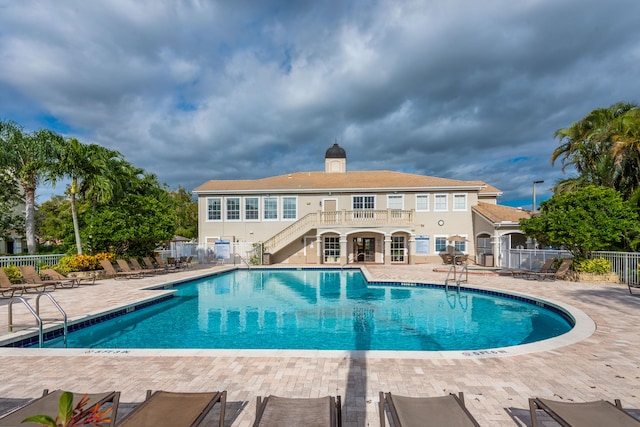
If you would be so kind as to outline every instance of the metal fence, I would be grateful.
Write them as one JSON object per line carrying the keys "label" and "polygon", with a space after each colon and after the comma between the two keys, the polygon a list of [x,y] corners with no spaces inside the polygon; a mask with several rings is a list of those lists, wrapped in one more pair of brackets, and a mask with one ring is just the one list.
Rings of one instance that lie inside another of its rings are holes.
{"label": "metal fence", "polygon": [[506,267],[510,269],[520,269],[538,271],[548,258],[570,258],[571,256],[570,251],[560,250],[523,249],[510,249],[507,253]]}
{"label": "metal fence", "polygon": [[[616,273],[622,283],[640,283],[640,253],[634,252],[593,251],[591,255],[592,259],[601,258],[608,260],[611,265],[611,272]],[[554,250],[520,249],[510,249],[507,255],[507,267],[513,269],[525,269],[537,271],[548,258],[567,258],[571,257],[570,251]]]}
{"label": "metal fence", "polygon": [[48,254],[46,255],[35,255],[13,256],[8,256],[0,257],[0,267],[7,267],[12,265],[16,266],[20,266],[31,265],[37,268],[43,265],[53,266],[58,263],[58,261],[66,254]]}
{"label": "metal fence", "polygon": [[592,258],[602,258],[608,260],[611,265],[611,271],[616,273],[621,281],[626,284],[631,283],[639,283],[640,255],[640,253],[632,252],[597,251],[592,253]]}

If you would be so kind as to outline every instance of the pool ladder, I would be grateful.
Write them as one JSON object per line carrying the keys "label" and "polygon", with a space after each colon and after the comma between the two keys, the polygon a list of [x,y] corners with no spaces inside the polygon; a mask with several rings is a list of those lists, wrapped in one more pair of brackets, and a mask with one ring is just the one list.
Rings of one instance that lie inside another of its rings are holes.
{"label": "pool ladder", "polygon": [[[38,338],[39,348],[42,348],[43,342],[43,326],[45,322],[62,322],[63,326],[63,342],[65,349],[67,345],[67,314],[49,292],[40,292],[36,298],[36,306],[35,310],[23,296],[13,296],[8,303],[8,331],[13,332],[13,327],[30,327],[34,325],[30,324],[13,324],[13,303],[17,301],[21,302],[33,316],[36,320],[36,324],[38,327]],[[40,297],[45,296],[51,301],[55,307],[61,314],[63,318],[44,318],[40,316]]]}
{"label": "pool ladder", "polygon": [[[457,269],[457,265],[454,263],[450,268],[447,274],[445,281],[445,288],[447,291],[450,283],[451,282],[455,283],[458,291],[461,283],[468,283],[468,265],[463,265],[458,274]],[[453,272],[453,277],[450,277]],[[463,277],[463,272],[464,274],[464,280]]]}

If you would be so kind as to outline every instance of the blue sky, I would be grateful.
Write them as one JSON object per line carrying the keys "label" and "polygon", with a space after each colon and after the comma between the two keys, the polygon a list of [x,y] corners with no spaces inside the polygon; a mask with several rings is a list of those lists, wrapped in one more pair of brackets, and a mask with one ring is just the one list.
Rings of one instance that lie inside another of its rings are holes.
{"label": "blue sky", "polygon": [[[172,187],[193,188],[210,179],[249,179],[324,168],[324,152],[336,141],[347,150],[349,170],[393,170],[464,180],[482,180],[503,190],[501,203],[530,209],[533,180],[545,180],[537,186],[538,202],[550,196],[550,186],[563,176],[559,164],[552,168],[549,157],[559,142],[552,135],[593,110],[620,101],[637,102],[640,85],[640,3],[636,0],[504,0],[400,1],[396,0],[256,1],[155,0],[90,2],[83,0],[0,0],[0,120],[14,120],[29,130],[45,128],[120,151],[133,164],[155,174]],[[37,200],[46,201],[52,190],[43,187]]]}

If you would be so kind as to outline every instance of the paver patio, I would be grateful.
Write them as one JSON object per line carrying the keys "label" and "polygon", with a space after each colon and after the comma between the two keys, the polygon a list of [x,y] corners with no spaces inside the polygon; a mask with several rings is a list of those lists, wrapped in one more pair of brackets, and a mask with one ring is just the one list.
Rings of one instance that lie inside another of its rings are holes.
{"label": "paver patio", "polygon": [[[329,394],[342,395],[344,427],[379,425],[377,406],[379,391],[418,396],[434,396],[463,390],[468,408],[482,425],[491,426],[529,425],[528,397],[537,396],[569,401],[582,401],[618,398],[638,418],[640,413],[640,297],[630,296],[626,286],[613,284],[590,284],[561,281],[543,282],[503,277],[470,275],[469,286],[509,290],[571,305],[586,313],[596,324],[595,333],[584,340],[558,348],[521,354],[491,356],[475,355],[454,358],[418,356],[413,352],[323,352],[208,350],[135,350],[123,351],[64,349],[22,349],[0,348],[0,398],[38,397],[44,388],[93,392],[116,390],[122,391],[121,402],[143,401],[147,389],[181,391],[227,390],[231,409],[227,414],[227,425],[250,426],[255,417],[255,396],[273,394],[291,397],[315,397]],[[224,267],[209,267],[166,275],[130,280],[104,280],[94,286],[57,290],[53,294],[72,319],[144,299],[163,291],[139,289],[151,284],[210,273]],[[368,265],[367,270],[374,280],[443,283],[446,274],[433,271],[434,265],[402,266],[384,266]],[[0,300],[0,331],[7,331],[7,300]],[[16,320],[26,321],[27,317],[14,305]]]}

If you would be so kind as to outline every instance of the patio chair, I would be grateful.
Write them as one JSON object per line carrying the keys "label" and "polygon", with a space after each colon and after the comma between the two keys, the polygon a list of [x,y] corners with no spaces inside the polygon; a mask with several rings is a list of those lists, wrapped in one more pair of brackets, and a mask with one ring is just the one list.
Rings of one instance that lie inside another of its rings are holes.
{"label": "patio chair", "polygon": [[156,265],[149,257],[142,257],[143,262],[146,268],[152,270],[150,269],[156,270],[157,273],[167,273],[166,269]]}
{"label": "patio chair", "polygon": [[319,398],[286,398],[274,396],[269,396],[264,398],[258,397],[257,400],[256,419],[252,427],[264,426],[272,426],[276,427],[287,426],[322,427],[326,426],[331,427],[338,427],[342,426],[341,406],[341,397],[328,396]]}
{"label": "patio chair", "polygon": [[453,394],[437,397],[409,397],[393,395],[389,393],[380,392],[379,412],[381,426],[385,427],[385,402],[388,407],[390,416],[395,427],[412,427],[416,426],[427,427],[432,426],[479,427],[478,423],[467,409],[464,403],[464,396],[462,392],[457,395]]}
{"label": "patio chair", "polygon": [[[37,289],[41,288],[43,292],[48,289],[52,290],[52,291],[59,287],[67,286],[71,286],[71,281],[65,281],[65,282],[54,280],[43,280],[36,271],[34,266],[28,265],[24,266],[18,266],[26,283],[27,284],[36,285],[30,289]],[[29,288],[24,289],[29,291]]]}
{"label": "patio chair", "polygon": [[138,271],[133,270],[125,259],[117,259],[116,262],[120,270],[120,272],[123,272],[128,273],[128,278],[134,277],[139,278],[143,277],[144,276],[144,272]]}
{"label": "patio chair", "polygon": [[166,272],[176,271],[176,269],[175,265],[171,265],[171,264],[166,262],[159,256],[155,256],[156,264],[157,262],[158,267],[163,268]]}
{"label": "patio chair", "polygon": [[65,276],[53,269],[41,269],[40,274],[44,276],[46,279],[58,281],[62,283],[65,283],[70,281],[71,285],[70,287],[79,287],[80,281],[78,278],[69,278]]}
{"label": "patio chair", "polygon": [[532,427],[538,427],[538,422],[536,412],[539,409],[544,411],[562,426],[599,427],[603,426],[630,427],[635,427],[640,426],[640,421],[636,419],[623,410],[619,399],[615,399],[615,405],[610,402],[603,400],[581,403],[556,401],[539,398],[530,398],[529,402]]}
{"label": "patio chair", "polygon": [[218,392],[192,393],[180,393],[161,391],[157,391],[153,393],[149,390],[145,401],[138,406],[118,423],[119,427],[131,426],[135,427],[158,426],[187,427],[200,425],[216,403],[220,402],[220,415],[217,423],[219,427],[224,427],[224,422],[226,399],[226,391]]}
{"label": "patio chair", "polygon": [[640,283],[635,283],[629,282],[627,283],[629,291],[631,295],[634,295],[632,291],[632,289],[640,289]]}
{"label": "patio chair", "polygon": [[105,272],[107,277],[115,278],[119,277],[123,277],[127,278],[131,277],[131,273],[122,271],[116,271],[114,267],[109,260],[99,260],[99,261]]}
{"label": "patio chair", "polygon": [[[21,423],[25,418],[36,415],[48,415],[55,418],[58,413],[59,400],[64,390],[57,390],[50,393],[46,389],[41,397],[36,399],[8,414],[0,418],[0,426],[41,426],[41,424],[35,423]],[[112,408],[110,415],[109,413],[110,422],[102,425],[111,426],[115,426],[116,416],[120,394],[119,392],[105,392],[107,393],[86,394],[86,396],[89,400],[84,412],[82,412],[88,414],[96,405],[100,405],[102,410],[106,410],[107,406],[103,409],[102,406],[107,405]],[[85,394],[80,393],[73,393],[73,406],[75,406]]]}
{"label": "patio chair", "polygon": [[21,295],[24,290],[24,285],[13,284],[7,275],[3,268],[0,267],[0,295],[5,298],[10,298],[14,296],[16,292],[20,292]]}
{"label": "patio chair", "polygon": [[539,271],[529,270],[524,269],[514,270],[511,271],[512,276],[515,277],[527,278],[529,274],[533,275],[537,273],[549,273],[552,268],[555,262],[555,258],[548,258],[541,267]]}
{"label": "patio chair", "polygon": [[139,262],[136,258],[130,258],[129,261],[131,267],[134,272],[140,272],[143,274],[154,275],[160,270],[156,268],[146,268],[141,266]]}
{"label": "patio chair", "polygon": [[565,278],[571,267],[573,260],[571,259],[564,259],[558,268],[556,272],[548,272],[544,273],[542,272],[532,273],[528,274],[526,278],[534,278],[538,280],[546,280],[547,278],[551,280],[555,280],[559,279],[561,280]]}

